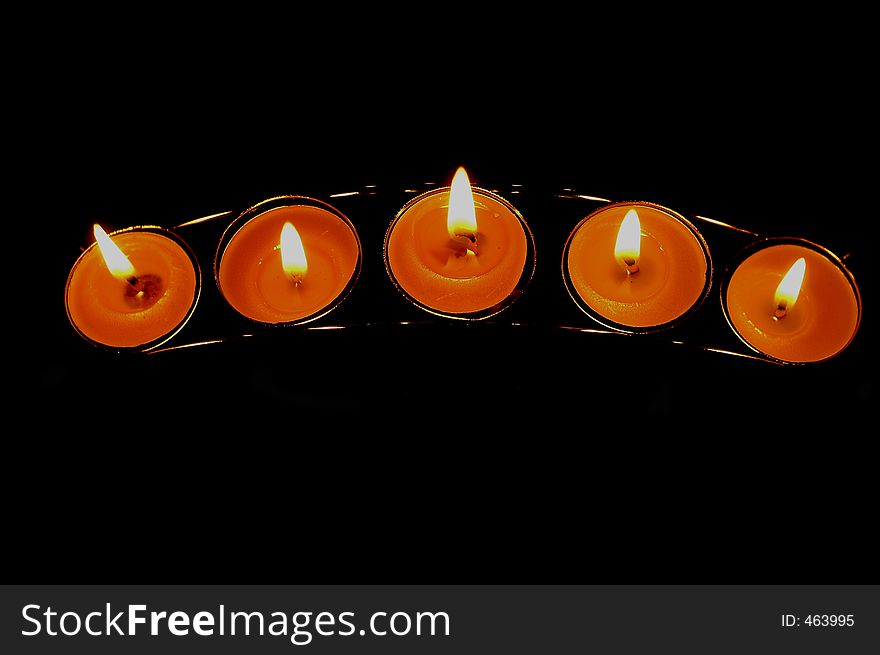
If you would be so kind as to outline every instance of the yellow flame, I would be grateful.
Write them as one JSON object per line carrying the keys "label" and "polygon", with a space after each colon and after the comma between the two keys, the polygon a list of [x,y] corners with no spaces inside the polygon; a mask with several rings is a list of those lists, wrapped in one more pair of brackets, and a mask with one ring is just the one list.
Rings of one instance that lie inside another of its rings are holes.
{"label": "yellow flame", "polygon": [[116,277],[122,280],[126,280],[131,277],[135,276],[135,270],[130,261],[122,251],[112,240],[99,224],[94,224],[93,230],[98,246],[108,270]]}
{"label": "yellow flame", "polygon": [[778,307],[790,311],[795,304],[799,296],[805,274],[806,266],[805,259],[802,257],[796,260],[784,276],[778,286],[775,293],[775,302]]}
{"label": "yellow flame", "polygon": [[630,209],[625,216],[622,222],[619,230],[615,246],[615,256],[622,265],[628,268],[638,265],[640,254],[640,221],[637,213],[635,209]]}
{"label": "yellow flame", "polygon": [[466,171],[463,167],[459,167],[455,174],[451,185],[447,221],[447,227],[450,237],[461,235],[474,237],[477,231],[477,225],[474,201],[472,190]]}
{"label": "yellow flame", "polygon": [[285,222],[282,229],[280,240],[280,245],[282,264],[284,272],[291,278],[301,279],[307,272],[308,267],[304,247],[300,236],[294,226],[289,222]]}

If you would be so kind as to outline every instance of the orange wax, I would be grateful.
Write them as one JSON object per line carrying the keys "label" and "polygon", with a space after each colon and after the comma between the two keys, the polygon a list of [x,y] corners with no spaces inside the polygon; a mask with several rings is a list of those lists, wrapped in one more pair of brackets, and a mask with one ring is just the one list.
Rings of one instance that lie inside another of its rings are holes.
{"label": "orange wax", "polygon": [[386,235],[385,260],[389,275],[401,291],[418,305],[431,312],[461,318],[483,318],[498,312],[516,299],[533,272],[534,260],[527,266],[532,238],[523,220],[511,205],[495,194],[478,188],[473,189],[477,228],[476,237],[477,253],[466,250],[450,238],[447,226],[450,188],[446,187],[431,191],[410,201],[399,213]]}
{"label": "orange wax", "polygon": [[175,334],[194,310],[199,290],[199,275],[190,254],[174,240],[157,232],[140,229],[130,229],[111,234],[112,240],[129,259],[138,276],[151,281],[150,293],[145,297],[132,294],[129,284],[111,274],[97,245],[93,244],[78,258],[68,278],[65,300],[69,318],[81,335],[94,342],[117,348],[134,348],[157,345]]}
{"label": "orange wax", "polygon": [[[324,208],[302,204],[290,204],[265,210],[249,220],[235,232],[220,257],[217,280],[223,296],[242,315],[260,322],[274,324],[303,322],[316,319],[333,309],[355,282],[360,264],[360,243],[353,226],[341,217]],[[297,284],[284,273],[279,244],[283,226],[287,221],[293,225],[301,238],[309,269]]]}
{"label": "orange wax", "polygon": [[[856,333],[860,319],[860,301],[854,279],[834,255],[812,244],[798,245],[788,243],[773,245],[766,245],[743,260],[730,277],[723,299],[728,319],[739,337],[755,350],[785,362],[815,362],[829,358],[845,348]],[[775,318],[775,292],[783,277],[795,261],[802,257],[806,260],[806,270],[797,300],[783,318]]]}
{"label": "orange wax", "polygon": [[[641,330],[665,327],[689,311],[705,297],[711,281],[711,269],[707,246],[696,229],[680,216],[668,209],[643,203],[624,202],[603,207],[584,219],[574,230],[569,238],[563,263],[566,274],[565,279],[572,297],[583,302],[594,317],[601,322],[610,321],[612,327],[622,326]],[[629,275],[615,256],[615,244],[624,216],[634,208],[641,223],[638,272]]]}

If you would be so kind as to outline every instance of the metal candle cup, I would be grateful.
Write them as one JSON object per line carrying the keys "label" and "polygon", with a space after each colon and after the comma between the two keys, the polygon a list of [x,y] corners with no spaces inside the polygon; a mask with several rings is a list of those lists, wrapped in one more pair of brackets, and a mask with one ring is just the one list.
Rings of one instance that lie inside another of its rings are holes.
{"label": "metal candle cup", "polygon": [[521,295],[534,273],[535,263],[534,239],[524,219],[512,204],[492,192],[468,186],[473,205],[476,227],[472,231],[451,229],[448,217],[453,186],[435,189],[413,198],[397,214],[386,233],[384,255],[387,273],[398,290],[416,306],[432,314],[455,319],[485,319],[505,309]]}
{"label": "metal candle cup", "polygon": [[[264,324],[291,325],[313,321],[325,315],[340,304],[355,285],[360,271],[362,258],[360,240],[354,227],[346,216],[330,205],[321,201],[301,196],[285,196],[266,200],[243,212],[226,230],[220,242],[215,259],[215,278],[222,295],[237,312],[250,319]],[[292,226],[297,248],[304,253],[303,270],[289,269],[283,257],[282,238],[286,225]]]}
{"label": "metal candle cup", "polygon": [[[651,332],[672,327],[696,310],[708,294],[712,278],[712,265],[708,247],[700,232],[681,215],[660,205],[642,202],[621,202],[605,206],[588,215],[572,231],[563,250],[562,269],[564,282],[571,297],[580,309],[602,325],[624,332]],[[629,217],[635,217],[634,244],[621,250],[621,238],[628,229]]]}
{"label": "metal candle cup", "polygon": [[154,226],[137,226],[106,234],[96,226],[96,234],[109,239],[121,255],[129,269],[113,271],[97,242],[92,244],[80,255],[70,272],[65,289],[65,306],[70,323],[82,337],[93,344],[117,350],[145,351],[163,344],[182,328],[195,310],[201,287],[201,274],[195,257],[186,242],[169,230]]}
{"label": "metal candle cup", "polygon": [[[861,317],[861,298],[853,275],[831,251],[804,239],[790,238],[770,238],[751,245],[742,251],[728,271],[721,289],[721,300],[726,319],[738,337],[750,348],[780,362],[801,364],[826,360],[843,351],[856,335]],[[800,273],[795,288],[786,292],[780,288],[788,272]]]}

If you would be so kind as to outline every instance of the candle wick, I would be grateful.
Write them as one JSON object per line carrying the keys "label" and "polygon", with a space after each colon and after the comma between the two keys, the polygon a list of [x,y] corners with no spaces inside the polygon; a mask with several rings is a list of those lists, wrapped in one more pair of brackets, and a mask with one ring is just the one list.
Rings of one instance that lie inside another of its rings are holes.
{"label": "candle wick", "polygon": [[777,306],[777,307],[773,316],[774,320],[779,320],[785,317],[787,313],[787,304],[781,301]]}
{"label": "candle wick", "polygon": [[635,274],[640,270],[635,258],[625,256],[622,258],[624,263],[626,272],[629,275]]}
{"label": "candle wick", "polygon": [[157,276],[150,274],[145,274],[140,277],[132,275],[125,278],[126,286],[124,287],[126,299],[134,306],[140,309],[145,309],[153,305],[164,293],[164,286],[161,279]]}
{"label": "candle wick", "polygon": [[458,228],[454,232],[454,240],[465,246],[465,255],[469,254],[478,255],[479,251],[476,234],[467,230]]}

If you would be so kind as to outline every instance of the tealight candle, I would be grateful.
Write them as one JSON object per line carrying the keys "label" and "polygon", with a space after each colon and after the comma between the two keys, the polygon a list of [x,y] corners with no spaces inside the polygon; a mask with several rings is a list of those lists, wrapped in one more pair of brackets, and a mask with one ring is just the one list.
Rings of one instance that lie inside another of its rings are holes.
{"label": "tealight candle", "polygon": [[300,324],[320,318],[337,306],[355,285],[361,266],[361,245],[355,228],[345,216],[328,204],[306,197],[288,196],[267,200],[247,210],[228,227],[220,243],[215,262],[215,276],[222,294],[234,309],[250,319],[266,324]]}
{"label": "tealight candle", "polygon": [[165,342],[181,329],[195,309],[200,289],[200,272],[194,256],[184,242],[171,232],[157,227],[135,227],[107,234],[99,225],[94,225],[95,241],[76,261],[68,277],[65,293],[65,304],[70,322],[80,335],[93,343],[117,349],[147,350]]}
{"label": "tealight candle", "polygon": [[860,322],[861,304],[859,292],[852,275],[835,255],[822,247],[802,239],[768,239],[751,246],[744,251],[722,289],[722,303],[727,320],[741,340],[754,350],[781,362],[794,363],[816,362],[830,358],[844,349],[855,335]]}
{"label": "tealight candle", "polygon": [[564,281],[571,297],[579,307],[598,322],[614,329],[631,332],[647,332],[669,327],[697,308],[711,287],[712,269],[708,246],[696,228],[682,216],[659,205],[637,202],[621,202],[602,207],[582,220],[571,233],[564,249],[562,265]]}
{"label": "tealight candle", "polygon": [[459,168],[450,186],[432,190],[409,201],[394,218],[386,234],[384,255],[387,272],[398,290],[415,305],[431,313],[451,318],[482,319],[500,312],[519,297],[533,274],[535,262],[533,237],[524,219],[510,203],[494,193],[471,186],[464,168]]}

